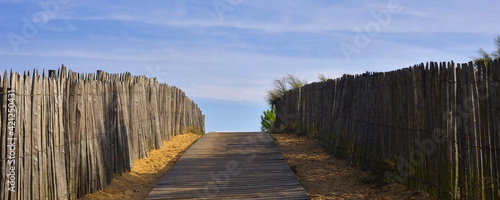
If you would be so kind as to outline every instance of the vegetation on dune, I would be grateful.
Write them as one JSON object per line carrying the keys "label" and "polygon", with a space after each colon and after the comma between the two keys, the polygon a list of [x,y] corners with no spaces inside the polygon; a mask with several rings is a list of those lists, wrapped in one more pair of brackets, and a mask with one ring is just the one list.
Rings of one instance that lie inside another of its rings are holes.
{"label": "vegetation on dune", "polygon": [[484,49],[480,48],[477,52],[481,55],[478,57],[472,57],[472,58],[476,64],[477,67],[477,63],[482,62],[484,62],[487,66],[488,61],[491,60],[500,58],[500,35],[494,39],[495,47],[496,45],[496,50],[490,54],[485,51]]}
{"label": "vegetation on dune", "polygon": [[267,93],[266,100],[270,106],[270,109],[264,111],[261,117],[261,131],[268,131],[271,127],[272,123],[273,123],[276,116],[275,107],[277,103],[288,90],[298,88],[303,86],[307,84],[307,81],[299,78],[292,74],[288,74],[281,78],[275,79],[272,83],[272,89],[266,91]]}
{"label": "vegetation on dune", "polygon": [[[276,116],[275,107],[277,103],[287,91],[301,87],[309,83],[305,79],[301,79],[292,74],[288,74],[281,78],[275,79],[272,83],[272,89],[267,91],[266,101],[270,106],[269,110],[263,111],[263,115],[261,115],[261,131],[268,131],[271,127],[272,123],[273,123]],[[328,80],[330,78],[322,74],[318,74],[318,79],[323,82]]]}
{"label": "vegetation on dune", "polygon": [[298,88],[303,86],[307,84],[307,80],[302,80],[299,78],[291,74],[289,74],[281,78],[273,80],[272,90],[267,90],[267,95],[266,99],[269,105],[273,108],[276,104],[281,98],[288,90]]}
{"label": "vegetation on dune", "polygon": [[327,77],[323,74],[319,74],[318,77],[318,79],[322,82],[324,82],[329,81],[327,80],[331,78]]}

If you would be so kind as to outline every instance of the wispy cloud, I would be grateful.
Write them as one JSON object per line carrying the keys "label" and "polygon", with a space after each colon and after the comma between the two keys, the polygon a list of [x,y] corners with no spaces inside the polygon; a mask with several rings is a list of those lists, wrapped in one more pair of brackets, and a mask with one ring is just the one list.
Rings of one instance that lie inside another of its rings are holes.
{"label": "wispy cloud", "polygon": [[70,25],[55,25],[51,24],[42,28],[42,30],[48,31],[65,32],[69,32],[78,31],[78,28],[73,25],[69,24]]}
{"label": "wispy cloud", "polygon": [[257,121],[260,110],[265,108],[265,90],[270,88],[272,80],[290,73],[312,82],[317,81],[317,74],[324,74],[334,79],[345,73],[362,73],[366,71],[388,71],[427,61],[447,61],[466,62],[481,47],[487,50],[494,48],[492,38],[500,33],[500,26],[495,26],[500,16],[500,1],[480,0],[473,2],[466,0],[420,1],[398,0],[403,8],[401,13],[391,15],[390,22],[358,53],[352,56],[352,62],[347,62],[339,46],[343,43],[354,44],[366,25],[376,20],[376,13],[384,12],[390,0],[333,1],[329,0],[284,0],[262,1],[245,0],[231,11],[224,13],[224,19],[220,19],[211,1],[196,0],[144,1],[72,1],[60,7],[56,15],[48,20],[44,27],[35,27],[37,32],[29,41],[19,43],[19,54],[12,51],[12,42],[6,35],[13,33],[25,37],[26,19],[31,20],[35,13],[42,10],[37,1],[19,0],[0,1],[3,11],[0,15],[0,67],[12,67],[16,70],[28,70],[34,67],[58,67],[63,63],[75,71],[92,72],[99,69],[114,73],[126,71],[158,78],[166,83],[180,87],[191,97],[211,102],[207,114],[213,116],[220,112],[220,108],[229,102],[237,104],[234,108],[252,104],[258,107],[248,107],[254,114]]}
{"label": "wispy cloud", "polygon": [[[238,7],[238,10],[233,11],[223,22],[215,16],[212,4],[185,4],[173,3],[169,5],[160,5],[143,9],[136,9],[130,5],[95,3],[100,4],[101,9],[90,15],[83,10],[68,10],[57,19],[74,20],[106,20],[132,22],[161,25],[176,27],[216,27],[263,31],[270,33],[297,32],[346,31],[351,31],[357,26],[361,26],[374,17],[370,14],[387,8],[387,1],[341,4],[320,2],[294,3],[282,1],[274,1],[270,2],[246,2]],[[395,32],[399,33],[414,32],[464,32],[469,33],[500,32],[500,27],[478,24],[477,21],[485,21],[484,18],[499,18],[500,14],[496,12],[500,7],[500,2],[488,2],[489,6],[460,1],[452,3],[468,8],[470,12],[465,15],[455,9],[443,9],[435,3],[427,2],[421,2],[399,1],[404,8],[403,12],[393,17],[393,23],[382,32]],[[472,29],[465,27],[477,27]],[[353,7],[348,9],[346,6]]]}

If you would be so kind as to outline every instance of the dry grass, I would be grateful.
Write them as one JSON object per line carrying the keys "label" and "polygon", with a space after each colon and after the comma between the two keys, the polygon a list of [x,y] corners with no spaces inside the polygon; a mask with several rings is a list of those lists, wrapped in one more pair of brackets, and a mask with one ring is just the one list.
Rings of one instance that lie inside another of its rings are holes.
{"label": "dry grass", "polygon": [[298,136],[294,134],[275,134],[276,142],[282,153],[301,184],[312,199],[433,199],[426,194],[409,190],[404,186],[400,184],[392,184],[378,188],[375,184],[365,184],[360,182],[359,176],[368,176],[369,172],[363,171],[350,166],[346,161],[332,158],[318,143],[317,141],[306,136]]}

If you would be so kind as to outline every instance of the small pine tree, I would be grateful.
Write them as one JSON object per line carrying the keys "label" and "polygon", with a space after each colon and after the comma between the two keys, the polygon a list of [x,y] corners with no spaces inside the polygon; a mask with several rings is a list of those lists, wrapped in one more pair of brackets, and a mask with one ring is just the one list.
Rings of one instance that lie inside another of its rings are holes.
{"label": "small pine tree", "polygon": [[263,115],[261,117],[261,129],[263,132],[268,131],[271,127],[271,126],[275,119],[276,113],[274,108],[272,108],[266,111],[263,111]]}

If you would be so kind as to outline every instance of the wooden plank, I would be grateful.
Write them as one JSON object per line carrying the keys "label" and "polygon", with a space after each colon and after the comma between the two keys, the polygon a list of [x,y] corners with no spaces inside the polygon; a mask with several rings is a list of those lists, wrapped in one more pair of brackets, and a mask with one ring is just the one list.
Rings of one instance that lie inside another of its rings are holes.
{"label": "wooden plank", "polygon": [[46,194],[46,198],[53,199],[57,199],[57,177],[56,172],[57,161],[55,160],[56,152],[56,129],[58,117],[57,117],[55,109],[56,104],[54,96],[57,96],[56,91],[53,90],[56,86],[55,78],[56,74],[54,70],[49,70],[49,77],[45,78],[46,82],[45,91],[46,95],[45,102],[46,106],[47,126],[46,124],[47,130],[46,140],[47,145],[46,149],[47,153],[47,179],[48,185],[46,186],[48,189]]}
{"label": "wooden plank", "polygon": [[40,81],[40,85],[39,89],[41,98],[40,99],[41,110],[40,115],[40,121],[41,125],[40,130],[40,147],[38,151],[40,171],[40,198],[48,198],[47,192],[49,183],[48,180],[48,163],[47,158],[48,154],[47,141],[47,121],[49,116],[47,112],[47,105],[48,107],[47,98],[47,92],[48,83],[45,69],[42,74]]}
{"label": "wooden plank", "polygon": [[[448,153],[451,145],[454,143],[447,138],[451,138],[449,133],[447,124],[448,120],[448,108],[449,100],[448,95],[449,93],[447,85],[449,84],[447,78],[448,75],[447,66],[445,62],[439,64],[439,70],[436,82],[438,88],[437,93],[439,96],[438,101],[440,104],[440,108],[434,112],[436,112],[439,114],[437,119],[440,132],[438,132],[439,136],[434,139],[439,146],[434,151],[439,151],[438,164],[444,168],[449,169],[440,174],[440,188],[445,189],[440,191],[442,198],[451,198],[452,193],[453,189],[452,187],[453,183],[452,178],[453,167],[450,162],[451,158]],[[445,162],[439,162],[439,160],[443,160]],[[449,68],[449,62],[448,65]]]}
{"label": "wooden plank", "polygon": [[1,97],[0,101],[1,105],[0,104],[1,110],[0,109],[1,120],[0,124],[1,129],[0,136],[0,158],[1,164],[0,168],[1,170],[0,181],[2,184],[0,187],[1,190],[0,197],[4,199],[11,199],[10,196],[14,194],[8,190],[9,186],[5,184],[9,178],[7,175],[9,168],[8,160],[10,149],[11,148],[7,147],[9,139],[7,138],[11,138],[10,133],[8,122],[9,120],[8,103],[9,105],[8,97],[10,86],[9,75],[6,70],[3,77],[1,84],[2,84],[0,92],[0,97]]}
{"label": "wooden plank", "polygon": [[[283,157],[270,137],[265,133],[210,133],[200,139],[180,158],[169,172],[158,184],[149,195],[147,199],[213,198],[266,198],[309,199],[307,195],[287,165]],[[269,159],[270,150],[275,155],[281,159]],[[198,156],[197,154],[209,151],[209,155]],[[269,165],[276,166],[270,172]],[[198,164],[210,167],[199,168]],[[207,173],[207,169],[212,169]]]}
{"label": "wooden plank", "polygon": [[479,155],[478,153],[479,151],[477,144],[477,134],[478,136],[477,127],[477,118],[476,114],[477,104],[477,93],[476,82],[473,63],[469,63],[466,69],[467,77],[466,76],[467,85],[468,97],[467,109],[466,111],[468,116],[467,131],[469,139],[470,155],[471,157],[469,165],[471,166],[471,173],[469,174],[471,177],[470,181],[471,185],[471,193],[475,198],[482,199],[478,196],[481,196],[479,191],[480,191],[481,186],[479,177],[480,169],[478,165]]}
{"label": "wooden plank", "polygon": [[146,93],[146,86],[143,81],[143,84],[139,87],[140,91],[140,94],[139,92],[140,98],[139,98],[140,103],[138,106],[138,113],[139,111],[141,117],[140,121],[141,131],[141,138],[140,136],[141,147],[140,158],[145,158],[149,156],[150,144],[149,142],[151,137],[150,136],[150,130],[149,126],[151,123],[150,124],[149,113],[149,105],[147,108],[146,105],[148,105],[148,99],[147,101],[148,96]]}
{"label": "wooden plank", "polygon": [[22,126],[23,117],[24,109],[24,101],[23,103],[24,97],[23,91],[24,85],[24,79],[21,75],[16,73],[16,84],[15,88],[16,100],[15,99],[16,107],[16,127],[15,131],[16,143],[16,149],[17,153],[16,158],[16,186],[15,199],[23,199],[23,188],[20,186],[23,185],[24,179],[23,180],[24,174],[24,146],[23,142],[24,134]]}
{"label": "wooden plank", "polygon": [[452,198],[456,199],[458,195],[458,177],[459,169],[458,158],[459,160],[458,143],[456,121],[456,115],[455,117],[456,109],[457,80],[455,64],[451,61],[451,65],[448,66],[447,79],[447,100],[448,104],[447,113],[447,133],[450,142],[449,147],[448,156],[449,154],[449,161],[451,168],[450,173],[451,181],[451,190]]}
{"label": "wooden plank", "polygon": [[64,99],[66,103],[63,107],[64,111],[64,125],[65,123],[64,129],[66,134],[65,139],[66,143],[65,146],[66,152],[65,156],[67,181],[68,193],[68,199],[77,199],[74,196],[74,167],[73,169],[74,163],[74,157],[71,157],[73,153],[75,142],[74,144],[75,125],[76,125],[74,121],[75,111],[73,108],[76,96],[75,98],[74,92],[75,84],[73,80],[73,74],[70,69],[68,73],[68,78],[66,82]]}
{"label": "wooden plank", "polygon": [[[117,126],[118,130],[117,134],[119,147],[119,151],[121,160],[120,162],[122,166],[120,170],[125,171],[130,171],[134,161],[129,154],[136,152],[130,151],[130,141],[134,138],[130,138],[130,134],[129,127],[131,126],[135,126],[134,124],[130,124],[129,115],[128,116],[129,110],[128,112],[129,107],[127,95],[126,90],[127,87],[123,87],[122,83],[117,83],[117,91],[118,95],[117,100],[119,101],[116,108],[117,112]],[[131,117],[136,117],[135,115]]]}
{"label": "wooden plank", "polygon": [[112,96],[112,83],[104,73],[103,78],[102,99],[103,108],[102,109],[102,116],[104,120],[103,121],[104,128],[101,142],[100,142],[103,149],[102,154],[102,158],[104,166],[104,176],[106,180],[101,183],[102,187],[103,188],[107,187],[108,183],[110,183],[112,178],[112,169],[111,165],[112,159],[111,160],[112,150],[110,145],[110,141],[111,127],[112,121],[110,117],[109,100],[109,96]]}
{"label": "wooden plank", "polygon": [[150,130],[154,139],[154,149],[161,148],[163,142],[162,136],[160,130],[160,125],[158,109],[157,92],[157,86],[153,85],[150,85],[150,102],[151,112],[150,116],[151,126]]}
{"label": "wooden plank", "polygon": [[494,169],[492,177],[492,181],[494,186],[493,191],[494,195],[492,196],[500,197],[500,170],[499,172],[500,164],[500,135],[497,134],[500,130],[498,121],[500,121],[500,114],[499,116],[500,110],[500,59],[496,59],[493,65],[490,69],[491,73],[491,80],[492,86],[489,91],[491,92],[490,99],[491,104],[493,108],[490,110],[492,114],[490,120],[492,127],[490,127],[491,131],[491,138],[492,146],[490,146],[494,149],[492,152],[492,168]]}
{"label": "wooden plank", "polygon": [[[96,82],[96,95],[94,95],[94,103],[95,101],[94,108],[95,117],[96,138],[94,142],[96,152],[96,156],[98,176],[98,181],[99,189],[103,189],[107,187],[106,173],[107,173],[104,165],[106,157],[103,152],[108,150],[105,149],[106,141],[105,124],[104,113],[103,109],[104,109],[103,101],[104,91],[104,85],[107,83],[103,81]],[[103,74],[101,74],[99,79],[102,80]]]}
{"label": "wooden plank", "polygon": [[167,85],[165,90],[166,102],[166,117],[165,115],[167,122],[167,136],[170,141],[173,135],[172,128],[172,120],[173,116],[172,109],[172,87],[171,87]]}
{"label": "wooden plank", "polygon": [[[0,88],[0,143],[1,141],[0,148],[0,164],[1,162],[0,170],[1,174],[0,175],[0,182],[5,182],[6,178],[5,169],[6,163],[5,159],[6,157],[6,153],[4,153],[6,150],[6,146],[7,144],[5,143],[7,134],[6,133],[6,125],[4,124],[5,118],[5,109],[3,108],[5,104],[6,94],[5,92],[6,88],[4,85],[4,82],[2,78],[1,71],[0,73],[0,84],[2,84]],[[5,199],[6,199],[6,196],[8,189],[6,184],[3,184],[0,188],[0,198]],[[7,77],[7,73],[5,71],[5,75],[3,77]]]}
{"label": "wooden plank", "polygon": [[180,105],[181,101],[180,96],[180,91],[176,86],[175,91],[175,110],[174,114],[175,118],[174,131],[174,135],[176,135],[180,134],[180,115],[181,109]]}
{"label": "wooden plank", "polygon": [[464,134],[466,141],[465,146],[466,144],[466,163],[467,169],[466,167],[467,177],[467,198],[472,198],[476,199],[476,192],[477,186],[474,175],[476,171],[473,163],[475,159],[475,152],[474,145],[472,137],[473,137],[474,126],[473,121],[473,116],[471,112],[472,108],[472,100],[471,81],[470,77],[471,77],[469,69],[474,65],[470,66],[465,64],[463,67],[464,74],[462,79],[464,84],[464,94],[463,98],[465,99],[464,104],[464,108],[462,112],[462,115],[464,119],[464,127],[465,125],[464,131],[465,130]]}
{"label": "wooden plank", "polygon": [[[124,105],[120,103],[120,95],[128,95],[126,94],[122,94],[120,86],[122,85],[119,81],[115,80],[113,86],[112,107],[110,108],[112,111],[112,118],[113,124],[110,141],[113,153],[112,157],[113,161],[112,166],[114,169],[114,173],[122,174],[124,172],[125,160],[123,154],[126,152],[122,149],[124,140],[122,142],[121,133],[121,124],[119,123],[122,117],[119,110],[122,109],[120,105]],[[128,83],[124,83],[128,86],[132,87]],[[125,124],[125,126],[130,126],[129,124]],[[127,76],[122,75],[123,78]],[[131,126],[134,127],[134,125]]]}
{"label": "wooden plank", "polygon": [[[16,175],[15,176],[16,180],[15,184],[16,184],[15,192],[11,192],[11,199],[22,199],[22,187],[19,186],[23,184],[21,177],[23,176],[23,157],[24,157],[22,149],[23,149],[22,136],[23,135],[22,130],[22,123],[19,123],[22,121],[23,105],[22,91],[24,81],[21,75],[16,73],[12,75],[11,83],[11,87],[15,95],[15,106],[16,104],[15,113],[15,126],[14,135],[15,141],[16,152],[15,159],[15,171]],[[6,141],[10,143],[12,142]]]}
{"label": "wooden plank", "polygon": [[61,71],[60,75],[61,79],[62,104],[63,114],[62,112],[63,120],[62,118],[63,124],[62,130],[64,133],[64,146],[63,151],[66,177],[65,178],[67,199],[71,199],[72,185],[70,181],[72,175],[73,169],[69,167],[72,166],[70,158],[72,151],[72,144],[73,140],[72,136],[74,127],[73,121],[71,118],[74,112],[70,112],[71,108],[73,107],[72,102],[74,97],[69,94],[72,89],[72,73],[70,69],[67,73],[66,69],[63,65],[60,71]]}
{"label": "wooden plank", "polygon": [[33,97],[32,120],[32,152],[33,158],[32,167],[32,179],[31,183],[32,197],[33,199],[37,199],[42,198],[40,193],[41,187],[40,188],[41,180],[41,157],[40,152],[42,143],[41,142],[41,122],[42,92],[42,87],[41,78],[37,71],[35,71],[33,77],[33,87],[32,93]]}
{"label": "wooden plank", "polygon": [[68,92],[69,96],[69,101],[70,101],[68,110],[70,115],[69,124],[69,131],[68,133],[69,143],[68,147],[69,151],[67,155],[67,162],[69,162],[69,168],[67,168],[67,173],[69,173],[68,186],[69,184],[69,193],[70,199],[76,199],[77,197],[78,185],[79,181],[78,177],[79,167],[80,166],[79,161],[79,128],[80,124],[78,120],[81,112],[81,107],[78,102],[79,100],[80,88],[78,79],[77,74],[73,73],[69,82],[68,80],[69,90]]}
{"label": "wooden plank", "polygon": [[114,162],[115,155],[115,151],[114,141],[113,136],[114,138],[114,132],[116,128],[116,119],[114,115],[114,101],[113,99],[117,90],[115,89],[116,85],[116,78],[112,75],[108,75],[106,78],[106,82],[103,93],[103,118],[106,119],[104,123],[105,123],[105,137],[103,143],[107,150],[103,152],[105,164],[106,174],[107,183],[109,184],[113,178],[113,175],[115,171],[115,160]]}
{"label": "wooden plank", "polygon": [[130,148],[131,160],[135,160],[139,158],[138,154],[139,150],[139,129],[140,125],[139,124],[139,114],[136,105],[138,103],[138,99],[137,94],[138,93],[137,88],[138,86],[134,85],[130,85],[130,94],[131,98],[129,102],[130,104],[130,110],[131,112],[130,117],[131,115],[130,121],[131,127],[130,125],[131,131],[131,144]]}
{"label": "wooden plank", "polygon": [[137,126],[138,128],[138,136],[137,134],[138,140],[138,158],[145,158],[146,156],[145,154],[147,146],[147,138],[146,133],[147,135],[145,123],[147,123],[147,119],[146,119],[145,115],[148,111],[143,108],[143,106],[146,102],[144,100],[145,97],[143,91],[144,86],[140,80],[141,79],[137,79],[137,96],[136,94],[137,99],[137,103],[135,106],[136,111],[138,118],[138,124],[134,124],[133,126]]}
{"label": "wooden plank", "polygon": [[462,117],[464,107],[464,103],[463,99],[464,93],[464,89],[463,72],[462,65],[458,64],[456,71],[456,77],[457,87],[455,101],[456,103],[454,115],[455,116],[455,120],[456,134],[459,157],[458,163],[459,167],[459,178],[458,183],[459,181],[460,195],[462,197],[466,197],[467,192],[466,167],[467,167],[466,162],[467,157],[466,156],[466,147],[467,143],[465,136],[465,123],[463,115]]}
{"label": "wooden plank", "polygon": [[[22,188],[31,188],[31,181],[32,159],[32,144],[31,113],[32,109],[31,105],[32,101],[32,96],[31,79],[30,75],[25,73],[24,80],[24,112],[22,113],[23,117],[22,125],[24,129],[24,134],[22,138],[24,142],[24,146],[23,150],[24,154],[24,158],[23,160],[24,164],[23,177],[22,176],[23,181]],[[31,199],[31,190],[25,189],[22,193],[23,199]]]}
{"label": "wooden plank", "polygon": [[77,107],[76,111],[77,113],[76,123],[78,124],[77,135],[78,152],[77,157],[77,170],[76,178],[78,197],[82,197],[83,195],[87,193],[88,181],[88,173],[87,169],[88,165],[87,158],[87,136],[86,117],[87,115],[86,110],[86,106],[87,96],[85,86],[85,74],[81,74],[78,80],[78,88],[77,92],[78,96],[77,101]]}
{"label": "wooden plank", "polygon": [[479,133],[478,137],[480,137],[479,140],[481,142],[481,146],[480,146],[482,162],[480,163],[482,167],[481,179],[482,185],[483,198],[488,199],[493,199],[493,193],[490,178],[492,177],[491,158],[491,150],[488,148],[492,145],[489,140],[490,136],[489,129],[489,120],[488,120],[490,112],[488,111],[491,109],[488,100],[490,98],[488,93],[488,71],[485,65],[480,65],[478,72],[477,81],[476,83],[477,87],[479,112],[478,114],[479,128],[478,126]]}
{"label": "wooden plank", "polygon": [[[483,147],[481,129],[482,124],[480,116],[481,114],[480,97],[480,93],[479,89],[480,85],[480,78],[478,73],[474,73],[474,69],[472,69],[471,76],[472,74],[471,80],[472,84],[473,104],[472,110],[473,114],[474,132],[473,137],[475,149],[475,155],[476,159],[474,160],[476,169],[476,175],[479,199],[484,199],[484,180],[483,176],[484,172],[483,165]],[[477,72],[484,73],[480,68]]]}
{"label": "wooden plank", "polygon": [[407,139],[405,143],[409,145],[405,155],[409,155],[409,154],[415,146],[414,141],[418,141],[418,138],[420,134],[420,126],[419,121],[420,123],[419,113],[420,115],[419,103],[421,103],[421,83],[422,78],[420,69],[418,65],[414,65],[414,67],[410,69],[410,74],[408,80],[410,81],[409,86],[410,86],[409,91],[409,103],[408,108],[409,116],[408,123],[408,128],[411,134],[409,134]]}
{"label": "wooden plank", "polygon": [[120,127],[122,131],[123,137],[126,137],[127,141],[125,141],[127,146],[125,150],[126,150],[127,154],[130,154],[124,159],[127,159],[127,170],[130,170],[132,166],[134,161],[132,158],[133,153],[131,152],[131,148],[133,140],[133,139],[130,127],[130,103],[128,95],[129,91],[129,87],[124,85],[122,85],[121,92],[124,93],[120,96],[122,97],[121,101],[122,105],[120,108],[122,114],[121,114],[123,125],[124,126]]}
{"label": "wooden plank", "polygon": [[64,110],[63,99],[65,95],[64,90],[66,83],[66,73],[65,69],[61,68],[60,72],[59,77],[56,81],[56,85],[50,90],[56,95],[53,96],[54,100],[54,112],[55,118],[54,123],[55,141],[54,139],[55,151],[55,176],[56,193],[55,197],[58,199],[68,199],[67,186],[67,174],[65,168],[66,164],[65,159],[65,140],[64,117]]}
{"label": "wooden plank", "polygon": [[98,106],[94,99],[98,95],[96,92],[96,83],[92,75],[90,75],[86,82],[86,91],[87,95],[86,116],[87,137],[86,138],[87,142],[88,154],[87,158],[88,166],[86,170],[88,170],[88,176],[89,186],[87,189],[85,194],[94,193],[98,190],[97,182],[97,172],[98,172],[96,148],[95,144],[97,139],[96,128],[96,123],[95,119],[96,119],[94,108]]}

